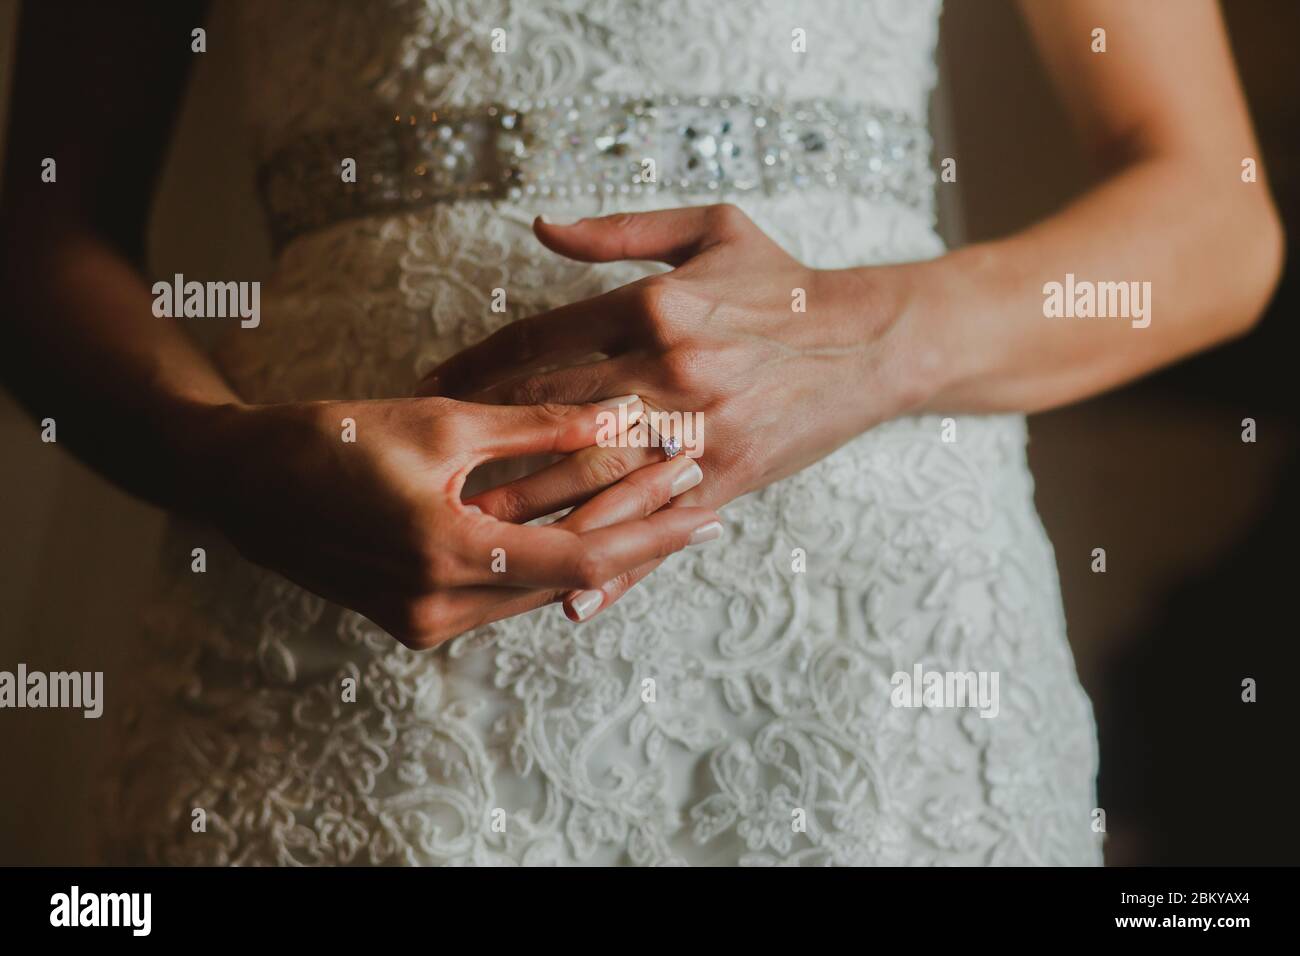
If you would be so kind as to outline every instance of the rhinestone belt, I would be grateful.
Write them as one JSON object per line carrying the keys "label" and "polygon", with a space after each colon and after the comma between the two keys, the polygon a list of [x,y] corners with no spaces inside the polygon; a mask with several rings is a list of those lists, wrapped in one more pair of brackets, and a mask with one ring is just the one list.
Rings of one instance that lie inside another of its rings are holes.
{"label": "rhinestone belt", "polygon": [[[929,166],[930,137],[923,125],[906,116],[862,105],[823,100],[776,102],[750,97],[584,97],[496,104],[477,109],[397,118],[380,128],[337,130],[307,135],[270,157],[260,172],[262,193],[278,245],[304,232],[351,217],[389,212],[441,201],[654,193],[697,194],[771,194],[812,187],[837,189],[872,198],[890,197],[928,213],[934,178]],[[341,174],[345,157],[356,160],[356,182],[345,182]]]}

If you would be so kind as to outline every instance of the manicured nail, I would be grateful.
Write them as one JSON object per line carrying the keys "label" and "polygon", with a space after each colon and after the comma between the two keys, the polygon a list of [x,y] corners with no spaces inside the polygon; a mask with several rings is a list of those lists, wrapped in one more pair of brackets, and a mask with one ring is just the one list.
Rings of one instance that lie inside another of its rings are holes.
{"label": "manicured nail", "polygon": [[579,621],[586,620],[598,610],[603,603],[604,595],[602,591],[596,590],[581,591],[572,599],[571,606]]}
{"label": "manicured nail", "polygon": [[669,496],[675,498],[699,484],[703,477],[702,471],[693,459],[685,458],[686,464],[673,479]]}
{"label": "manicured nail", "polygon": [[716,540],[722,537],[724,529],[720,521],[714,520],[696,529],[691,535],[688,541],[688,545],[697,545]]}

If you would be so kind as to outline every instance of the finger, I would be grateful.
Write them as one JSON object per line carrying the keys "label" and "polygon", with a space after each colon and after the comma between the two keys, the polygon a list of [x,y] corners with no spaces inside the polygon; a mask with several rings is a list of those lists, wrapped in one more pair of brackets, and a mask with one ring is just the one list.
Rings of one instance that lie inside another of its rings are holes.
{"label": "finger", "polygon": [[511,377],[549,365],[568,363],[597,353],[612,354],[622,348],[627,336],[626,324],[616,320],[630,307],[621,288],[608,293],[513,322],[479,342],[457,353],[433,369],[417,386],[416,394],[456,397]]}
{"label": "finger", "polygon": [[595,496],[558,523],[566,529],[581,533],[652,515],[676,497],[699,485],[703,478],[702,470],[695,461],[681,456],[676,459],[657,463],[638,470]]}
{"label": "finger", "polygon": [[521,405],[549,403],[578,404],[602,400],[611,395],[640,392],[641,379],[637,374],[640,363],[628,356],[545,371],[518,375],[466,395],[466,400],[490,404]]}
{"label": "finger", "polygon": [[[594,495],[640,469],[664,460],[662,449],[650,447],[647,433],[644,440],[628,441],[624,446],[610,447],[594,446],[582,449],[535,473],[485,491],[466,501],[466,506],[476,506],[499,520],[520,524],[587,501]],[[638,422],[628,433],[644,429],[644,425]]]}
{"label": "finger", "polygon": [[721,534],[722,525],[716,514],[705,509],[667,508],[641,520],[625,522],[579,534],[554,526],[531,526],[492,521],[491,526],[474,535],[474,542],[461,556],[445,584],[454,587],[478,584],[513,587],[590,590],[643,563],[672,554],[697,541],[711,540]]}
{"label": "finger", "polygon": [[640,418],[645,408],[637,395],[625,395],[596,404],[576,406],[554,405],[501,406],[464,403],[463,407],[472,427],[471,440],[476,464],[490,460],[536,454],[567,453],[598,444],[607,445],[618,444],[620,433]]}
{"label": "finger", "polygon": [[[610,607],[662,563],[662,559],[656,559],[615,577],[598,588],[588,589],[576,589],[563,596],[562,603],[565,614],[575,623],[589,620],[596,614]],[[721,537],[722,530],[720,526],[712,537],[703,536],[694,543],[701,544]]]}
{"label": "finger", "polygon": [[[562,523],[577,530],[586,530],[630,517],[636,509],[649,514],[698,485],[702,479],[702,471],[691,459],[677,459],[646,468],[601,494],[566,518]],[[611,606],[619,597],[662,563],[662,559],[656,559],[622,574],[596,589],[574,590],[562,596],[564,612],[575,623],[588,619],[606,607]]]}
{"label": "finger", "polygon": [[[643,468],[591,500],[555,525],[580,533],[648,516],[677,496],[698,485],[702,478],[702,472],[697,463],[684,457],[669,461],[661,461]],[[527,612],[559,599],[566,593],[563,589],[532,590],[523,588],[499,588],[476,586],[452,589],[448,592],[447,607],[457,622],[457,630],[461,631]],[[467,509],[482,514],[474,505],[467,505]]]}
{"label": "finger", "polygon": [[743,214],[732,205],[675,208],[641,213],[625,213],[581,219],[566,225],[550,223],[539,217],[534,222],[535,235],[551,250],[572,259],[589,262],[605,262],[619,260],[653,260],[676,266],[699,254],[725,237]]}
{"label": "finger", "polygon": [[564,597],[562,606],[567,617],[576,624],[589,620],[598,613],[609,608],[633,587],[657,568],[662,563],[662,559],[657,559],[616,577],[597,589],[571,591]]}

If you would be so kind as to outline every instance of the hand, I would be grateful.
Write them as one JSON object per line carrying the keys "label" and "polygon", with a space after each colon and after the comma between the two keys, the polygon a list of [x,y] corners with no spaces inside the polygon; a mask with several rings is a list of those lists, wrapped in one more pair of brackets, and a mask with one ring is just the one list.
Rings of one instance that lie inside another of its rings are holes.
{"label": "hand", "polygon": [[[900,329],[902,290],[888,280],[889,269],[821,271],[807,268],[785,253],[734,206],[721,205],[587,219],[565,227],[536,221],[535,234],[553,251],[584,262],[653,258],[676,267],[592,299],[519,321],[434,368],[418,391],[508,403],[577,402],[634,391],[660,410],[703,413],[705,481],[679,502],[715,507],[804,468],[868,428],[921,402],[924,394],[905,372],[913,364]],[[607,605],[649,569],[643,568],[600,589]],[[604,359],[573,364],[596,353]],[[795,310],[802,296],[807,312]]]}
{"label": "hand", "polygon": [[[554,526],[527,527],[496,519],[489,508],[523,521],[548,512],[566,493],[586,498],[594,488],[552,478],[583,475],[575,466],[527,478],[511,493],[498,488],[479,497],[486,507],[460,501],[465,478],[478,465],[489,460],[535,454],[575,452],[593,445],[606,409],[596,406],[491,407],[434,398],[257,406],[223,406],[213,415],[205,457],[207,512],[244,555],[328,599],[359,611],[411,648],[430,648],[468,629],[536,606],[574,588],[592,588],[613,576],[722,530],[715,514],[698,508],[663,510],[684,468],[671,462],[639,470]],[[345,418],[354,423],[355,441],[344,441]]]}

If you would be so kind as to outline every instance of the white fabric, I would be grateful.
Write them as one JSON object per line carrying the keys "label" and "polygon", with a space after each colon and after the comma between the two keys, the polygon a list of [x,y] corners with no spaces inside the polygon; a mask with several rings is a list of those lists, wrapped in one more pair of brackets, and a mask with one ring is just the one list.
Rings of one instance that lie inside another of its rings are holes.
{"label": "white fabric", "polygon": [[[177,526],[165,563],[177,569],[142,646],[145,681],[111,777],[112,855],[176,863],[1099,864],[1101,843],[1093,831],[1095,728],[1068,649],[1053,554],[1034,509],[1022,417],[958,417],[955,442],[944,442],[938,418],[906,418],[882,425],[801,473],[727,506],[725,543],[676,555],[612,609],[576,628],[555,607],[470,633],[436,652],[408,652],[365,620],[246,564],[207,533]],[[726,3],[715,0],[392,0],[386,4],[247,2],[241,22],[251,117],[264,155],[308,129],[525,95],[640,92],[858,98],[923,117],[933,79],[938,0]],[[250,401],[405,395],[428,367],[507,321],[607,290],[645,274],[649,266],[571,264],[541,248],[528,222],[650,206],[618,197],[494,204],[466,202],[339,224],[290,243],[263,289],[261,327],[233,331],[216,351],[223,368]],[[739,203],[767,233],[805,263],[827,268],[937,256],[944,248],[924,212],[812,191]],[[973,710],[891,707],[890,676],[920,663],[926,671],[998,672],[1001,711],[987,720]],[[208,573],[188,573],[192,547],[208,547]],[[492,289],[508,289],[509,314],[491,312]],[[492,29],[505,29],[508,53],[490,53]],[[791,53],[793,29],[807,30],[808,53]],[[347,677],[361,686],[355,704],[342,700]],[[204,810],[207,832],[193,832],[194,809]],[[807,554],[806,573],[793,569],[796,548]]]}

